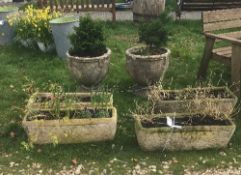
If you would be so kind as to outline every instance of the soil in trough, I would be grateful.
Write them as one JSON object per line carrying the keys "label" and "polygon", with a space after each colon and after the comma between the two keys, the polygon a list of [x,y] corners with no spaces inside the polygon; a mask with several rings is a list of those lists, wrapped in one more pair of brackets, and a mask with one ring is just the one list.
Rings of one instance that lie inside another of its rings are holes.
{"label": "soil in trough", "polygon": [[157,48],[159,49],[151,48],[147,48],[149,47],[145,48],[135,51],[132,52],[132,54],[145,56],[156,55],[161,55],[166,53],[168,51],[162,48],[161,49]]}
{"label": "soil in trough", "polygon": [[[221,119],[217,119],[209,115],[202,115],[197,114],[197,115],[190,116],[188,115],[180,116],[177,118],[175,118],[175,125],[184,126],[202,126],[207,125],[205,126],[222,125],[230,125],[230,121],[229,120]],[[167,123],[167,119],[162,117],[155,117],[157,118],[149,119],[142,119],[141,122],[142,126],[146,128],[151,128],[164,127],[168,127]]]}
{"label": "soil in trough", "polygon": [[227,93],[225,89],[211,89],[209,90],[187,90],[183,92],[163,92],[159,92],[160,94],[161,100],[182,100],[184,99],[189,100],[193,99],[210,98],[232,98],[232,96],[231,95]]}
{"label": "soil in trough", "polygon": [[86,109],[88,108],[81,110],[69,110],[57,112],[53,111],[42,111],[34,112],[28,115],[27,117],[27,121],[38,120],[51,120],[62,119],[66,117],[70,119],[74,119],[93,118],[111,118],[112,116],[112,110],[108,109]]}
{"label": "soil in trough", "polygon": [[[68,97],[69,96],[60,98],[60,102],[69,101],[73,101],[78,103],[81,102],[89,102],[91,101],[91,97],[89,96],[80,96]],[[52,101],[52,97],[50,96],[40,96],[42,97],[37,97],[35,101],[37,103],[43,103]]]}

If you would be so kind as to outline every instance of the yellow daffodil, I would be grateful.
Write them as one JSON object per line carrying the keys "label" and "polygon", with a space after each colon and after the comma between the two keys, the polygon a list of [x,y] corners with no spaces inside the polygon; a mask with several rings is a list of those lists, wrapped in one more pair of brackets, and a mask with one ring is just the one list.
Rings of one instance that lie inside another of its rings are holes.
{"label": "yellow daffodil", "polygon": [[50,27],[49,22],[52,19],[60,16],[61,14],[58,12],[51,12],[50,6],[44,9],[36,9],[31,5],[30,5],[26,7],[25,11],[20,14],[17,15],[17,17],[11,18],[8,19],[9,24],[17,26],[16,27],[16,32],[18,37],[22,39],[34,39],[41,40],[41,42],[49,42],[50,39],[51,41],[52,36]]}

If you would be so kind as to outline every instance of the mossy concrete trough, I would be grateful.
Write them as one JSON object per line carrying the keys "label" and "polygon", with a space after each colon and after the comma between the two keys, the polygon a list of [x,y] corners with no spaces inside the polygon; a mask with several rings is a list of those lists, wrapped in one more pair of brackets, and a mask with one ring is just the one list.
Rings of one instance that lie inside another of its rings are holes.
{"label": "mossy concrete trough", "polygon": [[[60,107],[61,109],[70,108],[89,107],[97,104],[98,103],[94,104],[91,102],[91,98],[94,96],[102,95],[102,93],[100,92],[91,93],[89,92],[78,92],[74,93],[65,93],[63,96],[63,101],[60,102]],[[27,109],[31,111],[32,110],[51,109],[52,104],[53,102],[52,97],[53,99],[53,93],[45,92],[39,92],[35,93],[29,98],[27,106]],[[109,99],[105,99],[103,100],[107,100],[103,103],[108,106],[113,106],[113,95],[110,93],[105,93],[104,96],[105,94],[108,98]]]}
{"label": "mossy concrete trough", "polygon": [[[229,125],[219,125],[211,126],[213,125],[203,126],[185,126],[180,129],[168,127],[148,128],[144,128],[141,122],[140,116],[136,116],[135,123],[135,130],[138,142],[141,148],[146,151],[165,150],[189,150],[196,149],[198,150],[210,148],[221,148],[226,147],[230,140],[233,135],[236,128],[235,124],[229,118]],[[172,117],[172,115],[178,115],[176,114],[168,114],[168,116]],[[160,117],[166,117],[166,114],[164,114]]]}
{"label": "mossy concrete trough", "polygon": [[25,130],[28,136],[30,142],[36,144],[48,144],[58,142],[56,143],[60,144],[83,143],[92,142],[104,141],[113,139],[115,135],[117,126],[117,110],[113,106],[109,108],[112,112],[112,118],[94,118],[74,119],[70,119],[48,120],[38,120],[28,121],[26,116],[30,115],[29,113],[26,115],[22,123]]}
{"label": "mossy concrete trough", "polygon": [[[154,99],[156,100],[155,109],[156,111],[160,111],[163,113],[174,113],[172,112],[181,113],[196,113],[200,112],[211,113],[220,113],[225,114],[228,116],[233,112],[237,103],[238,99],[230,89],[226,87],[217,87],[195,88],[191,88],[179,90],[160,90],[155,87],[146,88],[140,89],[134,93],[141,96],[148,98]],[[204,94],[212,91],[218,92],[222,91],[225,95],[224,98],[218,95],[210,97]],[[164,96],[168,96],[171,94],[177,97],[174,99],[163,99]],[[193,93],[197,95],[193,98],[184,98],[188,95]],[[160,97],[159,99],[158,94]]]}

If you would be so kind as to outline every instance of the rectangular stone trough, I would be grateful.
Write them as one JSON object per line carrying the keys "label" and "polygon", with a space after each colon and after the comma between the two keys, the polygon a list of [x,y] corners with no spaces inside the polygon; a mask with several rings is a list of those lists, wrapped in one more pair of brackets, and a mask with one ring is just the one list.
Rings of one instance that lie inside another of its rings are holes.
{"label": "rectangular stone trough", "polygon": [[[75,93],[67,93],[63,94],[63,101],[60,102],[60,108],[64,109],[65,108],[76,108],[86,106],[92,106],[95,104],[92,104],[91,99],[91,98],[96,95],[100,95],[103,93],[93,93],[83,92],[81,93],[77,92]],[[38,93],[35,93],[30,97],[27,105],[27,109],[30,110],[46,109],[50,109],[53,101],[51,98],[53,97],[53,93],[40,92],[36,92]],[[105,105],[109,106],[113,106],[113,95],[110,93],[104,93],[110,98],[106,101]]]}
{"label": "rectangular stone trough", "polygon": [[[226,119],[226,125],[199,125],[191,126],[193,125],[184,126],[180,129],[176,128],[172,128],[168,126],[156,127],[144,127],[141,121],[141,116],[137,115],[135,121],[135,129],[137,140],[141,148],[146,151],[165,150],[190,150],[195,149],[199,150],[209,148],[222,148],[227,146],[235,131],[236,127],[232,120]],[[166,116],[175,117],[182,116],[182,114],[162,114],[157,117],[166,118]]]}
{"label": "rectangular stone trough", "polygon": [[27,113],[22,123],[23,126],[26,131],[27,135],[28,135],[29,141],[35,144],[47,144],[56,142],[60,144],[80,143],[95,142],[108,140],[112,140],[115,135],[117,127],[117,110],[113,107],[109,107],[108,110],[111,110],[111,118],[94,118],[72,119],[68,119],[62,118],[64,119],[46,120],[28,120],[28,116],[31,116],[31,113]]}
{"label": "rectangular stone trough", "polygon": [[[225,114],[228,116],[234,111],[238,98],[226,87],[210,87],[206,88],[192,88],[180,90],[160,90],[156,88],[148,88],[137,91],[136,94],[141,96],[155,99],[156,102],[155,107],[156,112],[166,113],[170,113],[174,112],[179,113],[196,113],[200,112],[213,113],[218,113]],[[216,94],[212,96],[206,95],[211,92]],[[170,96],[173,98],[169,99],[166,97]],[[195,95],[187,97],[191,94]],[[223,94],[218,94],[221,92]],[[224,94],[225,96],[221,95]]]}

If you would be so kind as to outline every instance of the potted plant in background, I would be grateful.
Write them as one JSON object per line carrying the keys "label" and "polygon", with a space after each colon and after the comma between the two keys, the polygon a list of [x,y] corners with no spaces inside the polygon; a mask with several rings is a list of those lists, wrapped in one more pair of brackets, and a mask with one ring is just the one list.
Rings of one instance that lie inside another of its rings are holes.
{"label": "potted plant in background", "polygon": [[69,35],[73,33],[74,31],[73,27],[76,26],[78,26],[79,22],[77,18],[73,16],[64,16],[50,21],[50,27],[51,25],[52,32],[54,39],[55,44],[57,53],[60,58],[66,58],[66,53],[70,48],[71,46],[69,38]]}
{"label": "potted plant in background", "polygon": [[89,87],[94,86],[104,79],[108,71],[109,63],[111,54],[111,50],[106,47],[104,33],[103,25],[99,22],[95,22],[89,17],[80,17],[79,26],[74,28],[74,34],[70,35],[71,47],[67,54],[69,68],[72,73],[77,80],[81,83],[79,84]]}
{"label": "potted plant in background", "polygon": [[26,7],[24,11],[23,11],[19,14],[9,19],[11,22],[11,23],[15,25],[16,39],[21,45],[27,48],[28,47],[35,47],[36,45],[34,38],[34,33],[33,28],[34,30],[33,15],[33,7],[29,5],[29,6]]}
{"label": "potted plant in background", "polygon": [[31,21],[35,24],[33,29],[34,37],[40,50],[43,52],[47,52],[53,50],[55,46],[51,29],[49,22],[51,20],[60,16],[61,15],[57,12],[51,12],[49,7],[48,7],[44,9],[34,9],[32,12],[33,21]]}
{"label": "potted plant in background", "polygon": [[[54,84],[50,85],[50,94],[54,97],[50,100],[51,105],[43,106],[40,105],[36,106],[32,106],[32,108],[27,108],[27,112],[24,118],[23,122],[23,126],[27,133],[30,142],[36,144],[42,144],[57,143],[61,144],[80,143],[103,141],[108,140],[112,140],[115,136],[117,125],[117,111],[115,107],[110,103],[110,101],[104,98],[99,98],[100,91],[97,93],[99,97],[91,98],[91,102],[87,104],[81,103],[72,97],[70,98],[65,98],[70,94],[66,94],[63,90],[61,86]],[[104,92],[101,94],[109,94]]]}
{"label": "potted plant in background", "polygon": [[8,44],[12,42],[14,37],[14,31],[11,25],[8,21],[9,16],[13,15],[13,14],[17,13],[18,9],[17,7],[13,6],[1,6],[0,9],[0,45],[3,45]]}
{"label": "potted plant in background", "polygon": [[143,86],[147,86],[152,85],[162,80],[168,67],[169,63],[170,50],[165,47],[166,43],[168,39],[168,33],[165,25],[161,19],[156,20],[146,23],[140,24],[139,29],[139,41],[145,43],[145,45],[138,46],[131,48],[126,51],[126,66],[128,71],[131,76],[139,85]]}
{"label": "potted plant in background", "polygon": [[50,8],[48,7],[44,9],[35,9],[32,5],[28,5],[30,6],[27,6],[23,13],[19,15],[15,21],[15,27],[17,38],[17,40],[19,40],[23,46],[28,47],[32,47],[36,45],[37,43],[37,45],[41,51],[46,52],[52,49],[54,45],[53,38],[49,22],[52,19],[56,18],[60,16],[60,14],[56,12],[50,12]]}

